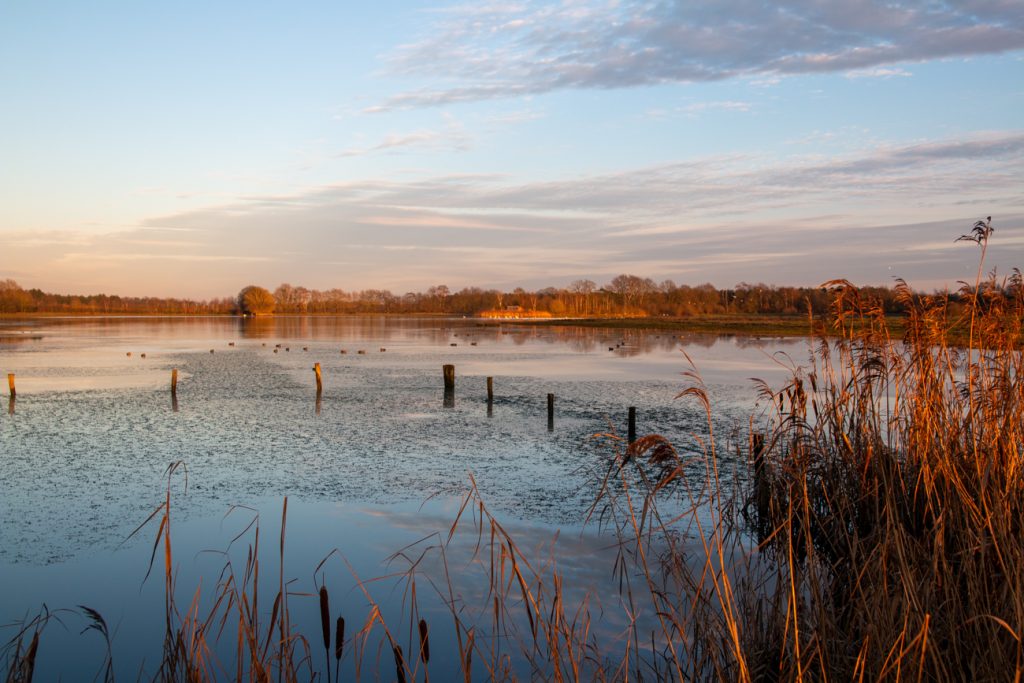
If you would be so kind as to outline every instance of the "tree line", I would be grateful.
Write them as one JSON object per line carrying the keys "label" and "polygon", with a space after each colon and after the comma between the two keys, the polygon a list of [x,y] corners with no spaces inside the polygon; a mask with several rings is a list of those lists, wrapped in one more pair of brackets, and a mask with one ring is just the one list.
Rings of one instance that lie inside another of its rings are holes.
{"label": "tree line", "polygon": [[[511,291],[470,287],[454,291],[445,285],[432,286],[425,291],[396,295],[387,290],[344,291],[339,289],[317,290],[284,283],[272,291],[254,285],[244,288],[237,297],[236,312],[255,314],[349,314],[368,313],[409,314],[418,313],[475,316],[490,313],[509,313],[508,317],[526,317],[538,313],[553,317],[685,317],[705,315],[796,315],[812,312],[819,316],[827,311],[834,295],[826,288],[781,286],[741,282],[730,289],[718,289],[708,283],[694,286],[677,284],[671,280],[660,281],[623,273],[601,286],[591,280],[577,280],[564,288],[549,287],[533,291],[517,288]],[[864,287],[862,293],[880,302],[886,314],[898,314],[904,308],[891,287]]]}
{"label": "tree line", "polygon": [[[160,315],[297,314],[435,314],[476,316],[488,312],[506,312],[511,315],[541,313],[555,317],[684,317],[708,315],[791,315],[827,312],[833,293],[823,288],[740,283],[729,289],[718,289],[710,284],[678,285],[671,280],[657,281],[623,273],[601,286],[589,279],[576,280],[566,287],[548,287],[531,292],[519,287],[511,291],[466,287],[454,292],[445,285],[432,286],[425,291],[397,295],[387,290],[371,289],[346,291],[339,289],[319,290],[283,283],[272,291],[255,285],[244,288],[237,296],[198,301],[189,299],[106,295],[66,295],[21,288],[14,280],[0,280],[0,313],[14,314],[51,313],[89,315]],[[904,308],[892,287],[865,287],[860,290],[880,303],[886,313],[897,314]]]}
{"label": "tree line", "polygon": [[12,279],[0,280],[0,313],[54,313],[78,315],[181,315],[230,314],[236,310],[236,301],[234,297],[218,298],[202,301],[181,298],[135,297],[102,294],[84,295],[48,293],[36,288],[23,289]]}

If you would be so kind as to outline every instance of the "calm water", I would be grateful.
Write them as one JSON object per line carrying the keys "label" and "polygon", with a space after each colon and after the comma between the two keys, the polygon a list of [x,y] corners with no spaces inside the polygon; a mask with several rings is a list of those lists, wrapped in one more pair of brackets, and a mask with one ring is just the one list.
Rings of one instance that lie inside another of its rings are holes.
{"label": "calm water", "polygon": [[[51,319],[40,321],[0,321],[0,373],[16,372],[18,396],[0,422],[0,621],[7,623],[35,614],[44,603],[52,610],[85,604],[102,612],[115,631],[114,658],[120,675],[150,674],[162,636],[160,578],[142,584],[156,528],[129,535],[163,499],[168,463],[184,461],[189,477],[173,481],[175,555],[186,604],[198,584],[212,586],[226,556],[218,554],[256,513],[231,506],[257,510],[265,538],[277,538],[282,500],[289,497],[286,576],[296,579],[296,591],[313,592],[315,566],[335,548],[322,573],[337,605],[360,624],[369,606],[351,576],[376,577],[401,568],[383,560],[410,543],[448,530],[471,475],[491,510],[513,529],[522,546],[541,549],[560,531],[554,555],[573,589],[609,594],[610,567],[593,560],[610,542],[594,525],[581,525],[616,442],[599,434],[625,434],[628,406],[637,406],[639,434],[662,433],[682,449],[696,449],[707,428],[703,411],[694,401],[673,399],[687,385],[684,351],[692,357],[710,392],[720,444],[742,435],[755,404],[750,376],[779,384],[786,374],[784,365],[807,357],[805,342],[565,328],[494,327],[463,319],[297,318],[262,319]],[[65,612],[66,627],[47,627],[40,652],[43,678],[91,678],[102,658],[101,642],[76,613]],[[379,583],[381,605],[400,617],[401,584]],[[444,403],[441,365],[456,365],[455,403]],[[467,605],[482,587],[473,580],[467,539],[463,566]],[[600,624],[612,632],[626,622],[611,598]],[[292,608],[317,624],[315,599],[296,597]],[[317,403],[312,363],[322,365],[325,391]],[[556,395],[555,428],[548,430],[546,394]],[[172,367],[180,371],[176,405],[172,405],[169,384]],[[493,375],[495,399],[488,412],[485,377]],[[734,457],[722,455],[723,471],[740,468]],[[444,652],[444,631],[438,631],[437,652]]]}

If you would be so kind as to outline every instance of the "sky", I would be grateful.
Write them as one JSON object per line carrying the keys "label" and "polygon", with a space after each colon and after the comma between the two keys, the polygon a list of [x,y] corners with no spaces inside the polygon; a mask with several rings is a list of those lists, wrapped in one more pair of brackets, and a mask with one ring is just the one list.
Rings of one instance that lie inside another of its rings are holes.
{"label": "sky", "polygon": [[0,0],[0,278],[54,292],[207,298],[232,296],[249,283],[272,289],[282,282],[318,289],[422,291],[432,286],[536,289],[588,278],[602,285],[621,272],[684,284],[732,287],[740,282],[812,286],[840,277],[862,285],[887,285],[899,278],[926,292],[975,279],[979,248],[953,240],[989,215],[995,228],[984,267],[1001,276],[1024,264],[1024,3],[1019,0],[928,1],[796,0],[482,2],[79,2]]}

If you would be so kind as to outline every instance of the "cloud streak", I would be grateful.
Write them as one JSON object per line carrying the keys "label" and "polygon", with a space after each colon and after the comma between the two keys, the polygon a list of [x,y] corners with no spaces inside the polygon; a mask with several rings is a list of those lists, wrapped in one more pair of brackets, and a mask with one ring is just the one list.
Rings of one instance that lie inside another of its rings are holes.
{"label": "cloud streak", "polygon": [[[152,218],[137,229],[61,242],[62,235],[0,235],[0,249],[18,263],[36,263],[41,274],[60,266],[110,291],[123,290],[100,278],[145,281],[161,287],[157,294],[203,296],[231,294],[244,284],[294,282],[318,288],[421,290],[433,284],[513,287],[559,285],[584,276],[603,283],[622,271],[694,284],[707,281],[726,287],[741,281],[813,285],[834,277],[883,284],[900,275],[919,287],[938,286],[971,276],[975,254],[952,240],[981,216],[995,215],[997,232],[990,250],[990,264],[1004,272],[1024,262],[1024,198],[1018,180],[1024,176],[1024,133],[1014,131],[896,146],[835,158],[798,156],[781,163],[744,155],[667,164],[547,182],[516,182],[505,176],[478,174],[424,177],[410,181],[367,180],[336,184],[293,196],[255,196],[224,206]],[[148,251],[139,247],[157,227],[189,238],[176,246],[162,239]],[[71,292],[96,289],[80,285],[64,287]],[[181,291],[194,281],[203,291]]]}
{"label": "cloud streak", "polygon": [[840,2],[801,0],[767,3],[751,0],[706,0],[694,3],[677,0],[625,0],[616,3],[542,2],[472,4],[434,13],[435,20],[423,40],[403,46],[387,59],[391,73],[428,81],[427,87],[397,94],[368,110],[383,111],[537,94],[566,89],[611,89],[656,84],[717,81],[740,77],[767,79],[796,74],[845,72],[861,76],[898,76],[906,73],[892,65],[1024,50],[1024,5],[1008,0],[980,0],[927,2],[867,0]]}
{"label": "cloud streak", "polygon": [[419,130],[408,133],[387,135],[381,142],[367,147],[355,147],[349,148],[337,155],[339,158],[361,156],[378,152],[394,152],[412,149],[419,151],[467,151],[473,147],[473,139],[459,126],[453,124],[442,130]]}

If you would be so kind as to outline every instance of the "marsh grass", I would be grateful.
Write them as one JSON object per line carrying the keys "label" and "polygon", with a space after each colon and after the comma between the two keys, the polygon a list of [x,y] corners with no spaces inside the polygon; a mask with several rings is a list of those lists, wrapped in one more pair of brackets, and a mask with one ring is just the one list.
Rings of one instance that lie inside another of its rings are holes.
{"label": "marsh grass", "polygon": [[[908,313],[897,337],[878,304],[844,280],[825,283],[834,293],[830,319],[810,321],[817,331],[807,365],[792,364],[792,377],[778,390],[758,382],[762,406],[744,438],[721,445],[713,427],[711,397],[693,368],[678,399],[697,402],[706,416],[706,429],[684,446],[650,434],[627,445],[617,434],[604,435],[612,454],[601,467],[590,520],[610,532],[619,595],[595,595],[567,585],[554,556],[523,548],[490,511],[472,481],[450,528],[400,550],[389,559],[393,574],[364,581],[337,550],[329,553],[314,570],[315,592],[299,593],[284,576],[287,500],[282,511],[276,591],[269,611],[262,593],[259,516],[233,541],[247,544],[246,562],[236,567],[230,555],[208,600],[197,591],[185,609],[177,604],[171,538],[171,481],[185,472],[179,463],[169,468],[167,497],[147,522],[158,522],[151,569],[162,546],[166,631],[158,680],[301,681],[339,679],[346,661],[355,678],[430,681],[430,668],[444,662],[464,680],[712,680],[735,681],[1020,680],[1024,667],[1024,366],[1021,353],[1024,286],[1018,271],[1005,281],[981,277],[992,224],[985,220],[964,237],[981,248],[977,280],[961,287],[966,306],[954,317],[945,296],[922,297],[897,284]],[[327,577],[341,570],[353,577],[369,608],[355,632],[346,636],[344,616],[337,615],[333,635]],[[40,614],[7,645],[7,681],[30,681],[40,633],[50,617]],[[290,619],[291,596],[318,601],[325,664]],[[402,615],[389,623],[373,589],[382,580],[399,582]],[[719,472],[719,464],[734,456],[750,457],[750,475],[737,479]],[[427,622],[421,610],[424,590],[447,616]],[[613,610],[625,615],[624,628],[610,636],[600,623]],[[455,557],[454,538],[475,535],[469,557]],[[452,651],[437,651],[437,634],[451,634]],[[967,346],[954,344],[967,328]],[[98,631],[103,617],[90,616]]]}

